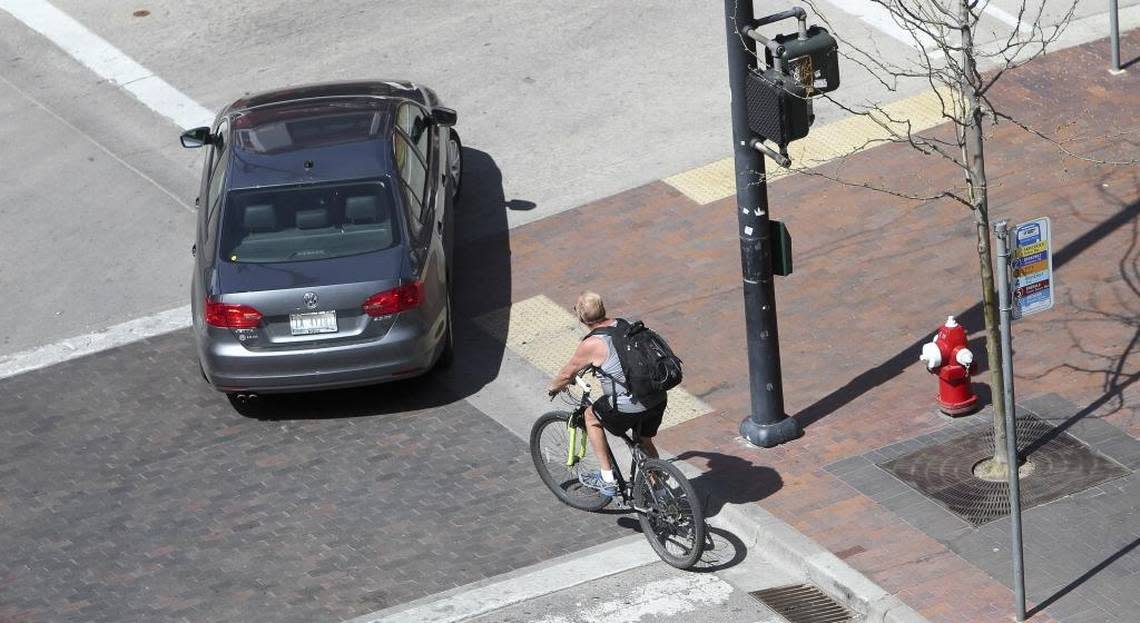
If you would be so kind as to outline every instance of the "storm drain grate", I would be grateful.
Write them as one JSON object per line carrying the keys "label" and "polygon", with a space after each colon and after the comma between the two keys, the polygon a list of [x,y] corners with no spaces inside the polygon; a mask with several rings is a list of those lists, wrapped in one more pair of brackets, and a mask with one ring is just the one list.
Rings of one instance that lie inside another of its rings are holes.
{"label": "storm drain grate", "polygon": [[854,615],[818,588],[810,585],[794,585],[750,592],[749,594],[792,623],[843,623],[853,621]]}

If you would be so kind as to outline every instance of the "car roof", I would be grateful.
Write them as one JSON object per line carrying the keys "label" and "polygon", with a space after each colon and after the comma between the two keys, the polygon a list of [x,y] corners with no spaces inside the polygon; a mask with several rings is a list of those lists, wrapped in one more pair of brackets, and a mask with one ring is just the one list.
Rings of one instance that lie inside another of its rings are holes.
{"label": "car roof", "polygon": [[[228,185],[230,189],[272,185],[383,177],[393,172],[391,148],[395,111],[401,101],[411,101],[430,108],[439,103],[436,94],[425,86],[403,80],[374,80],[333,82],[303,85],[248,95],[231,103],[218,116],[230,119],[229,138],[233,154]],[[303,132],[294,132],[294,126],[302,126]]]}
{"label": "car roof", "polygon": [[426,106],[436,105],[434,94],[427,88],[409,81],[393,80],[373,80],[371,81],[351,81],[333,82],[302,85],[247,95],[231,103],[221,114],[225,115],[266,105],[299,100],[333,97],[375,97],[407,99]]}
{"label": "car roof", "polygon": [[232,112],[227,139],[231,156],[228,185],[230,189],[382,177],[393,173],[392,142],[395,112],[402,99],[361,96],[329,96],[303,99],[283,99]]}

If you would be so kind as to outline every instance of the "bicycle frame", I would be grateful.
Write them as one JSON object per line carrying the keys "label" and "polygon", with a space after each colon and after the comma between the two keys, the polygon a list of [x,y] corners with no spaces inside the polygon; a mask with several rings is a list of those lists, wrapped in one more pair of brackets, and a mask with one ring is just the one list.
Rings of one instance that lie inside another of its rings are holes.
{"label": "bicycle frame", "polygon": [[[635,482],[639,466],[646,460],[647,456],[638,442],[624,432],[616,435],[625,441],[631,452],[630,474],[629,481],[625,480],[611,448],[607,442],[607,452],[622,499],[623,504],[638,512],[648,512],[648,509],[636,507],[633,503],[631,483]],[[572,427],[580,427],[585,431],[584,413],[592,404],[590,397],[592,389],[579,373],[575,378],[575,383],[582,392],[579,406],[575,410],[567,423]],[[573,452],[573,443],[570,450]]]}

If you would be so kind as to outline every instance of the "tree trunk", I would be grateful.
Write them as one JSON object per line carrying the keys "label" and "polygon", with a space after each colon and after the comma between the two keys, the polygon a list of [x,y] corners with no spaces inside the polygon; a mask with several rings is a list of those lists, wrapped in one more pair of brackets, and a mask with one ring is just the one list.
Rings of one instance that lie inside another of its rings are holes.
{"label": "tree trunk", "polygon": [[992,470],[1008,470],[1009,458],[1007,454],[1001,365],[998,314],[990,244],[987,184],[984,162],[982,119],[977,90],[982,82],[976,70],[972,33],[975,22],[969,11],[968,0],[960,0],[962,52],[962,72],[960,86],[963,105],[963,153],[967,167],[967,180],[976,228],[982,295],[982,306],[986,335],[987,360],[990,373],[991,400],[994,415],[993,424],[995,445]]}

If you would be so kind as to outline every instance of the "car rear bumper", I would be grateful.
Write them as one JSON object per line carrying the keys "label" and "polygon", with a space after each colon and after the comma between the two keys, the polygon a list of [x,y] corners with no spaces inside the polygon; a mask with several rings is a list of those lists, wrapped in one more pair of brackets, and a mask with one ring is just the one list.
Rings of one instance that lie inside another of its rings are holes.
{"label": "car rear bumper", "polygon": [[280,350],[251,350],[229,335],[206,335],[200,343],[199,350],[207,381],[217,390],[229,393],[275,393],[340,388],[372,384],[419,376],[430,370],[442,345],[441,340],[418,321],[400,318],[382,338],[364,342],[317,346],[312,348]]}

